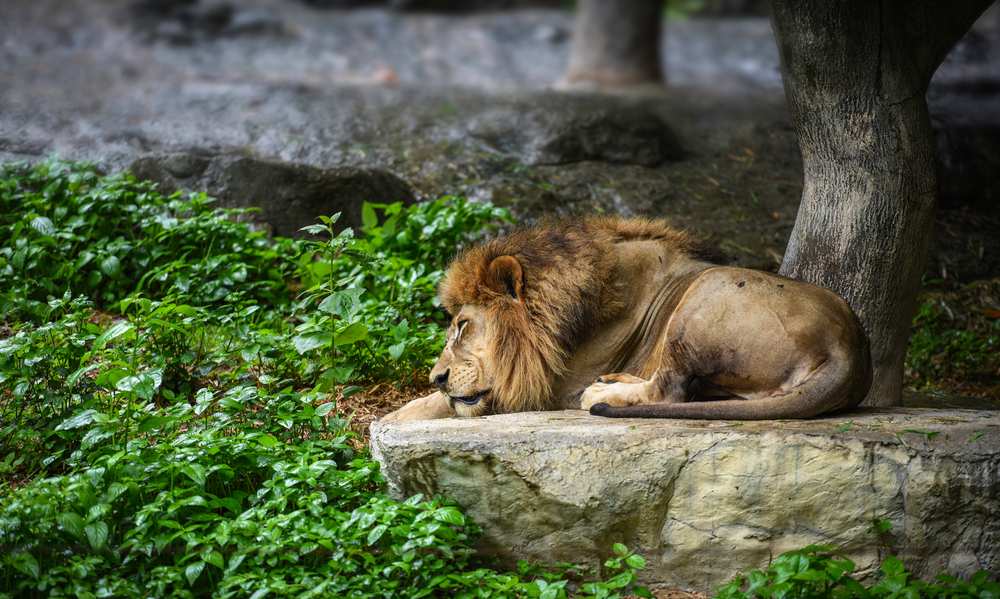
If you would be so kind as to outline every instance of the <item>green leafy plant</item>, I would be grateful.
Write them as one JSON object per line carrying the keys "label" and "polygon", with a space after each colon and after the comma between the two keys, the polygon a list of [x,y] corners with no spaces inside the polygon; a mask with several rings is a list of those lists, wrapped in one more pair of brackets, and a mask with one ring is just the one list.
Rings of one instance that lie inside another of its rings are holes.
{"label": "green leafy plant", "polygon": [[983,570],[966,582],[947,575],[939,576],[935,582],[925,582],[912,577],[898,558],[889,555],[880,565],[878,581],[868,588],[852,577],[856,567],[854,563],[831,547],[822,545],[811,545],[801,549],[784,553],[777,558],[766,568],[738,576],[717,591],[714,597],[721,599],[780,598],[786,599],[831,598],[879,599],[884,598],[977,598],[986,599],[1000,596],[1000,584],[989,580],[989,574]]}
{"label": "green leafy plant", "polygon": [[951,294],[950,300],[942,296],[930,296],[922,302],[914,319],[905,365],[908,383],[919,388],[933,387],[944,381],[959,381],[961,385],[984,386],[987,396],[997,384],[1000,366],[1000,312],[983,304],[978,296],[982,294],[995,296],[998,281],[990,281],[967,287]]}
{"label": "green leafy plant", "polygon": [[314,283],[303,294],[304,298],[300,309],[311,312],[296,329],[296,335],[292,340],[297,352],[303,355],[318,349],[329,352],[329,366],[320,377],[323,388],[330,388],[334,384],[343,384],[349,381],[354,373],[354,365],[342,364],[338,358],[338,348],[363,341],[368,338],[368,328],[361,318],[361,298],[365,291],[363,287],[353,285],[338,270],[339,261],[347,254],[364,259],[364,255],[352,248],[353,231],[347,228],[337,233],[335,225],[341,214],[337,213],[331,217],[320,216],[321,224],[307,226],[302,229],[314,235],[325,234],[327,239],[308,241],[306,246],[311,250],[306,263],[307,271]]}
{"label": "green leafy plant", "polygon": [[245,211],[213,209],[212,200],[203,194],[163,196],[151,183],[138,181],[129,173],[101,176],[89,165],[51,161],[32,166],[17,164],[0,166],[0,274],[6,283],[0,290],[0,312],[3,318],[45,318],[45,302],[52,297],[87,295],[97,307],[110,307],[131,293],[140,292],[153,298],[181,293],[191,305],[216,305],[249,301],[282,304],[289,300],[286,282],[293,270],[297,241],[271,239],[234,218]]}
{"label": "green leafy plant", "polygon": [[103,176],[87,165],[51,163],[0,169],[0,301],[4,307],[0,328],[0,514],[0,596],[136,596],[569,597],[617,597],[634,587],[641,559],[616,546],[605,580],[585,581],[578,569],[525,566],[508,573],[477,563],[472,548],[479,529],[445,499],[414,497],[402,502],[387,497],[377,464],[354,447],[331,385],[386,380],[422,369],[440,348],[440,314],[433,292],[451,252],[509,219],[505,211],[452,197],[413,206],[365,204],[361,231],[337,230],[335,215],[306,230],[316,236],[306,240],[270,239],[238,220],[240,212],[211,209],[205,196],[165,195],[126,174]]}

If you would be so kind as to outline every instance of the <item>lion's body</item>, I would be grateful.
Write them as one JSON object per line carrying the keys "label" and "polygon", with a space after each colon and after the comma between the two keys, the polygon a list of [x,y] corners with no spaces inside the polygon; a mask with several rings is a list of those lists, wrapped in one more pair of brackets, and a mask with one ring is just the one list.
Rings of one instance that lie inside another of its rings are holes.
{"label": "lion's body", "polygon": [[582,407],[600,415],[708,418],[784,418],[809,417],[853,407],[863,399],[870,383],[870,361],[865,338],[857,319],[843,300],[827,290],[759,271],[716,266],[702,260],[698,245],[691,238],[655,220],[600,218],[525,230],[470,249],[454,261],[441,287],[442,302],[455,317],[447,347],[431,375],[443,391],[411,403],[388,418],[407,419]]}

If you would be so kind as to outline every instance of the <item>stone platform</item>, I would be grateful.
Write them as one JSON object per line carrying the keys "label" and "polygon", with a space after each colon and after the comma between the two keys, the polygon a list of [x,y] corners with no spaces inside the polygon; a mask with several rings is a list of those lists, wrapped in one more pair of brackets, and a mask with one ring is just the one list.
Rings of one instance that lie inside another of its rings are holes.
{"label": "stone platform", "polygon": [[[490,417],[372,425],[371,446],[395,495],[441,495],[454,499],[484,528],[481,550],[506,560],[567,561],[596,566],[619,540],[646,557],[645,583],[708,591],[739,572],[766,565],[773,555],[815,542],[841,547],[865,573],[875,567],[886,550],[898,554],[917,575],[928,577],[944,570],[963,575],[979,569],[1000,570],[1000,411],[899,408],[861,411],[847,416],[809,421],[730,422],[601,419],[579,411],[514,414]],[[879,538],[871,529],[875,519],[891,521],[892,532]]]}

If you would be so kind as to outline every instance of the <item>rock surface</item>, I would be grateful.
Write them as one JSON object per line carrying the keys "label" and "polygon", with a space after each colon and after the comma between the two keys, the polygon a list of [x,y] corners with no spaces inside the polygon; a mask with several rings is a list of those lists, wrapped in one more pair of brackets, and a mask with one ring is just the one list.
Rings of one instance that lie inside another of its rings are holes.
{"label": "rock surface", "polygon": [[140,158],[130,165],[130,170],[139,177],[157,182],[166,193],[179,189],[201,190],[218,199],[221,206],[241,208],[260,207],[260,212],[254,218],[271,227],[274,233],[283,236],[299,236],[301,227],[317,223],[317,216],[341,213],[339,224],[355,227],[361,226],[361,208],[363,202],[413,202],[415,197],[407,184],[392,174],[380,169],[344,166],[325,169],[304,165],[296,165],[236,155],[206,155],[194,153],[171,153]]}
{"label": "rock surface", "polygon": [[[579,411],[515,414],[490,417],[372,425],[371,446],[395,495],[438,494],[455,499],[484,530],[481,551],[507,560],[570,561],[595,566],[610,553],[611,544],[621,541],[646,556],[645,582],[709,591],[738,572],[766,565],[773,555],[811,543],[829,543],[844,549],[865,573],[871,571],[886,548],[899,555],[916,574],[926,577],[945,570],[958,574],[1000,569],[1000,411],[896,408],[811,421],[727,422],[598,419]],[[875,519],[890,520],[893,532],[879,540],[870,529]]]}

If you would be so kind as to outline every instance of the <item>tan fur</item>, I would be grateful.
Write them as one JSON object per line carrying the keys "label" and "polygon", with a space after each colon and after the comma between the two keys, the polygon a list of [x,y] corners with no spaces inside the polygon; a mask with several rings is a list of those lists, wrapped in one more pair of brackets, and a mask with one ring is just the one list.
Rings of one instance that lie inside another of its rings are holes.
{"label": "tan fur", "polygon": [[[845,377],[865,378],[867,349],[855,317],[841,300],[828,291],[756,271],[714,267],[700,259],[709,254],[698,240],[658,220],[601,217],[552,223],[515,232],[471,248],[454,260],[439,288],[442,303],[454,317],[446,348],[430,376],[443,392],[419,400],[420,404],[390,416],[390,420],[580,407],[598,406],[595,412],[615,416],[628,407],[738,396],[742,404],[727,410],[732,401],[687,403],[684,414],[690,417],[724,417],[728,413],[760,417],[789,411],[787,401],[779,411],[747,412],[749,405],[770,405],[756,400],[777,397],[808,378],[815,388],[850,395],[845,399],[817,398],[802,385],[797,392],[813,403],[798,410],[806,417],[854,402],[863,381],[845,386]],[[810,379],[811,365],[824,364],[830,354],[838,356]],[[594,384],[596,375],[622,370]],[[633,414],[669,416],[674,412],[663,412]],[[742,372],[759,368],[782,372]],[[688,388],[710,390],[695,395]],[[740,330],[739,340],[727,332]],[[713,410],[698,406],[712,402]]]}

